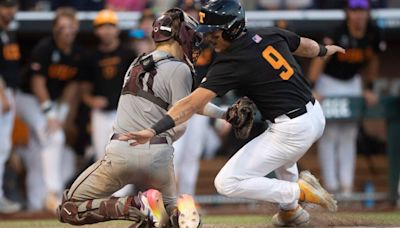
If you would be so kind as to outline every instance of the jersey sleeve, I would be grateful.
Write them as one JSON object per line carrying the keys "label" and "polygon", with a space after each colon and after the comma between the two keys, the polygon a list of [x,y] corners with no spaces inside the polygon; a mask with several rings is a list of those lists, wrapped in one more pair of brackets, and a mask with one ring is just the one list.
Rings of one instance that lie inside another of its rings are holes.
{"label": "jersey sleeve", "polygon": [[285,39],[288,45],[291,52],[292,52],[296,51],[300,44],[300,39],[301,37],[295,33],[287,30],[276,28],[275,28],[277,33]]}
{"label": "jersey sleeve", "polygon": [[193,81],[190,69],[189,68],[186,64],[182,64],[176,68],[173,74],[173,76],[169,82],[169,85],[172,93],[171,100],[171,104],[175,103],[181,99],[189,95],[191,92],[192,85]]}
{"label": "jersey sleeve", "polygon": [[49,57],[50,55],[49,46],[47,46],[45,42],[41,42],[36,46],[32,52],[29,68],[33,76],[34,75],[40,75],[46,77],[47,75],[47,70],[49,63]]}
{"label": "jersey sleeve", "polygon": [[240,85],[239,76],[234,73],[234,64],[229,64],[219,63],[220,64],[212,65],[207,74],[205,78],[201,84],[200,87],[211,90],[215,93],[220,97],[224,95],[229,91],[233,89],[237,89]]}

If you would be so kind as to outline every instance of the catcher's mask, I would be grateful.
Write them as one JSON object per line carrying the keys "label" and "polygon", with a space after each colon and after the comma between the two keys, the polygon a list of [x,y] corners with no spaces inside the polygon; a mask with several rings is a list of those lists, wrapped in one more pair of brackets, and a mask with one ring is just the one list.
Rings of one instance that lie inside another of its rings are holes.
{"label": "catcher's mask", "polygon": [[[190,59],[192,63],[195,62],[200,52],[200,46],[202,39],[202,34],[195,31],[199,23],[195,19],[188,15],[180,9],[174,8],[169,10],[164,13],[154,21],[153,26],[152,37],[155,42],[161,42],[166,41],[172,39],[176,40],[181,46],[186,57]],[[176,20],[179,20],[179,26],[174,26]]]}

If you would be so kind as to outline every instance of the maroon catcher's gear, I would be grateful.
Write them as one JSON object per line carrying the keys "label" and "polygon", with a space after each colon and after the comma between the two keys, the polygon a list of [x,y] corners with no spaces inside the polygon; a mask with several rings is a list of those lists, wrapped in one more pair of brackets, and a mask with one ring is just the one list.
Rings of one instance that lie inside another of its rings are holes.
{"label": "maroon catcher's gear", "polygon": [[[195,19],[188,15],[180,9],[174,8],[167,11],[162,15],[154,21],[153,26],[152,37],[155,42],[161,42],[173,39],[177,41],[181,45],[184,52],[187,57],[193,62],[194,62],[193,56],[196,56],[200,48],[200,44],[202,40],[202,35],[196,31],[198,23]],[[174,31],[174,26],[173,28],[174,21],[178,18],[173,18],[172,15],[177,15],[181,23],[178,31]]]}

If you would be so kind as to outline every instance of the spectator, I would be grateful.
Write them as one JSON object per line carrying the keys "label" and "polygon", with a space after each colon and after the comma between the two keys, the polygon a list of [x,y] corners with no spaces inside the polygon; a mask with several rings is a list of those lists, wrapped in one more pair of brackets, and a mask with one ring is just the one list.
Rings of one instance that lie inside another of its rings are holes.
{"label": "spectator", "polygon": [[13,19],[17,11],[17,6],[18,2],[15,0],[0,0],[0,32],[1,36],[0,41],[0,119],[0,213],[12,213],[21,209],[21,205],[18,204],[7,199],[4,194],[3,187],[3,181],[5,166],[11,152],[12,147],[11,136],[13,127],[15,111],[14,93],[18,83],[19,67],[19,61],[21,57],[18,44],[17,45],[15,34],[8,31],[8,26]]}
{"label": "spectator", "polygon": [[72,152],[65,147],[65,134],[63,128],[73,125],[66,122],[68,117],[75,112],[74,105],[78,99],[78,85],[77,81],[81,72],[81,61],[83,49],[74,41],[79,28],[79,22],[76,17],[75,10],[71,8],[59,8],[56,12],[56,16],[53,22],[52,36],[42,40],[34,47],[29,65],[29,69],[23,89],[24,93],[17,93],[17,113],[29,126],[31,133],[29,144],[29,152],[21,154],[25,157],[27,170],[28,208],[34,210],[40,210],[44,207],[53,212],[61,199],[61,195],[65,183],[73,173],[74,161]]}
{"label": "spectator", "polygon": [[[369,14],[370,6],[368,0],[348,0],[346,7],[346,20],[332,35],[324,39],[326,44],[336,44],[344,47],[346,50],[346,54],[336,54],[329,58],[321,59],[314,59],[311,64],[309,74],[311,81],[315,83],[315,96],[321,100],[326,96],[364,96],[366,103],[371,106],[377,103],[377,97],[372,91],[372,81],[378,74],[379,63],[378,54],[383,46],[380,38],[378,29],[374,26],[370,20]],[[352,121],[328,121],[323,135],[318,144],[318,150],[322,171],[323,182],[328,191],[336,192],[340,192],[347,195],[352,192],[355,167],[357,123]],[[363,79],[360,74],[365,67],[367,71]],[[364,88],[362,83],[364,80]]]}

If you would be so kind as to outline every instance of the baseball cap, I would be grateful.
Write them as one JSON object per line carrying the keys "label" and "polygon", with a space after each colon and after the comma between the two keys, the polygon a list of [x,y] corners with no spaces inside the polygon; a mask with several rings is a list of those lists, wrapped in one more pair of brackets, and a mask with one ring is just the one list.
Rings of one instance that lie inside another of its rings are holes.
{"label": "baseball cap", "polygon": [[107,9],[103,10],[101,10],[96,16],[93,23],[94,26],[98,26],[106,24],[118,25],[118,18],[117,14],[114,11]]}
{"label": "baseball cap", "polygon": [[368,9],[370,8],[370,4],[368,0],[348,0],[347,8],[348,7],[350,9]]}
{"label": "baseball cap", "polygon": [[18,5],[18,0],[0,0],[0,6],[7,6],[9,7]]}

